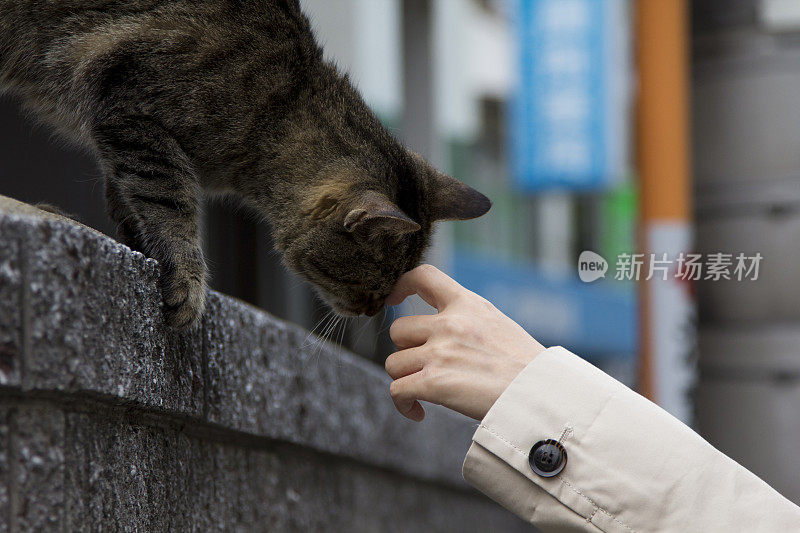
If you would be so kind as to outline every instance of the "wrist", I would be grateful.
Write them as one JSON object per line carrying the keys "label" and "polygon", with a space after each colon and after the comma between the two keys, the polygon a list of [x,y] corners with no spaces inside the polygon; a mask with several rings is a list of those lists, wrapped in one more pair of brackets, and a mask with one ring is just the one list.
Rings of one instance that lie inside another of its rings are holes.
{"label": "wrist", "polygon": [[523,369],[531,362],[541,353],[547,349],[537,341],[531,337],[531,342],[522,350],[519,353],[519,360],[522,365],[520,371]]}

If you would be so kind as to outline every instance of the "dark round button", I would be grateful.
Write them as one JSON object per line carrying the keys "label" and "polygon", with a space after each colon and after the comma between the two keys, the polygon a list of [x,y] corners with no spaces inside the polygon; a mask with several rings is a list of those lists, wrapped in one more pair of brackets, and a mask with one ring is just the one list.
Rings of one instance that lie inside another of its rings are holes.
{"label": "dark round button", "polygon": [[536,443],[531,449],[529,455],[529,462],[530,466],[535,473],[543,477],[553,477],[560,473],[563,469],[567,461],[567,454],[566,450],[561,443],[553,439],[547,439]]}

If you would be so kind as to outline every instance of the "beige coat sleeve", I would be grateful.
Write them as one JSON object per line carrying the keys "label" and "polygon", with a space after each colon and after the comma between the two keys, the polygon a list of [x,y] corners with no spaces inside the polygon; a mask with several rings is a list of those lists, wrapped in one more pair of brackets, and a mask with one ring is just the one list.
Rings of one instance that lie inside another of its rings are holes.
{"label": "beige coat sleeve", "polygon": [[[563,348],[555,347],[540,353],[507,388],[479,425],[464,463],[463,474],[466,480],[485,494],[545,531],[668,532],[779,532],[800,531],[800,510],[753,474],[711,446],[696,433],[651,402]],[[528,463],[531,446],[544,439],[559,439],[567,453],[566,465],[558,475],[548,478],[537,475]]]}

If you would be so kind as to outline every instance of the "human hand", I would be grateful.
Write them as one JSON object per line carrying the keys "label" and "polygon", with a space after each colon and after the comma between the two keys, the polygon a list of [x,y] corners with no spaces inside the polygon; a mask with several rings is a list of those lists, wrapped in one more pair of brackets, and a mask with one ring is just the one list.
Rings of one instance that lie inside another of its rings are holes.
{"label": "human hand", "polygon": [[421,265],[402,276],[387,301],[387,305],[398,305],[409,295],[416,294],[438,310],[438,314],[403,317],[396,319],[390,328],[390,336],[399,350],[388,357],[385,364],[386,370],[394,380],[390,387],[390,393],[398,411],[411,420],[420,421],[426,416],[420,400],[442,405],[480,421],[511,382],[544,347],[534,339],[519,325],[499,311],[488,301],[463,287],[454,280],[431,265]]}

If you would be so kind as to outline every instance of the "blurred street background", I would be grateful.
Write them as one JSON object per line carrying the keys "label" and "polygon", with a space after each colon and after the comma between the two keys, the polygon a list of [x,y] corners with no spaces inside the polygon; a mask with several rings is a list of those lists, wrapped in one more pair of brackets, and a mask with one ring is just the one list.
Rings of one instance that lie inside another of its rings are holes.
{"label": "blurred street background", "polygon": [[[301,0],[328,57],[349,73],[367,101],[393,133],[435,165],[490,196],[495,205],[487,215],[474,221],[440,224],[428,259],[511,316],[544,344],[567,347],[663,406],[796,503],[800,498],[800,318],[800,1],[786,0]],[[25,118],[13,101],[0,101],[0,193],[25,201],[52,203],[106,233],[114,234],[104,208],[102,179],[94,162]],[[208,204],[204,229],[213,287],[311,329],[324,330],[325,309],[307,285],[285,272],[273,250],[268,228],[234,205]],[[380,365],[393,349],[387,334],[393,316],[432,311],[419,300],[370,319],[355,319],[327,335]],[[687,276],[691,256],[702,269]],[[747,272],[736,271],[739,258],[749,261]],[[604,274],[587,282],[579,271]]]}

